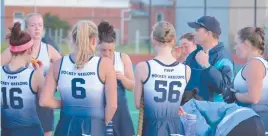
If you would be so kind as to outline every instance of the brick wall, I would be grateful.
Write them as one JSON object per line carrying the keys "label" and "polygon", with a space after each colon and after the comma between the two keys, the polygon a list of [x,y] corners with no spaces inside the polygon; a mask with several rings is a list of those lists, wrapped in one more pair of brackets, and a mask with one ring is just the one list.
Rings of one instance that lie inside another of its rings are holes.
{"label": "brick wall", "polygon": [[[89,19],[93,21],[97,24],[98,24],[103,20],[109,21],[110,23],[114,25],[115,28],[120,30],[121,28],[121,12],[122,8],[86,8],[80,7],[82,8],[75,7],[77,8],[65,7],[39,7],[38,6],[37,11],[43,15],[49,12],[53,15],[57,15],[58,16],[63,20],[68,21],[71,25],[75,24],[78,20],[85,19]],[[15,12],[23,12],[25,16],[29,13],[30,13],[34,11],[34,7],[30,7],[10,6],[6,6],[5,9],[5,21],[6,27],[11,27],[13,23],[13,16]],[[129,23],[125,22],[124,37],[124,41],[127,41],[128,35],[128,24]]]}

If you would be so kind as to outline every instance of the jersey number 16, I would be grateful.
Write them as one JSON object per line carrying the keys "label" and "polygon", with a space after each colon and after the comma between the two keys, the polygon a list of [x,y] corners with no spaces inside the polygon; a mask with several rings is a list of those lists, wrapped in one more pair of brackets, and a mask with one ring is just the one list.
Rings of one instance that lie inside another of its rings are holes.
{"label": "jersey number 16", "polygon": [[[6,87],[2,87],[1,89],[2,95],[2,108],[5,109],[9,109],[11,107],[13,109],[22,109],[23,107],[23,99],[21,97],[17,96],[15,96],[15,93],[20,94],[22,94],[22,90],[19,88],[11,88],[8,92]],[[7,100],[8,96],[10,101],[10,107],[8,104],[8,98]]]}

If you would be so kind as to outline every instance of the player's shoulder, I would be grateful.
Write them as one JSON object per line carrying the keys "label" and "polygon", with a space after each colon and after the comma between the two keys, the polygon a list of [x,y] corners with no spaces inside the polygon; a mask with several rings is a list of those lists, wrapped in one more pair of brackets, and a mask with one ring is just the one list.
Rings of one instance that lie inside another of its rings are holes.
{"label": "player's shoulder", "polygon": [[122,59],[123,58],[129,58],[129,55],[125,54],[127,53],[119,52]]}
{"label": "player's shoulder", "polygon": [[257,68],[266,67],[265,64],[266,61],[264,59],[258,58],[253,58],[255,59],[251,59],[246,66],[246,67],[250,67],[254,69]]}
{"label": "player's shoulder", "polygon": [[129,55],[128,55],[125,53],[120,53],[121,58],[124,63],[131,63],[131,59],[130,59]]}
{"label": "player's shoulder", "polygon": [[112,66],[113,64],[112,60],[107,57],[99,57],[100,61],[100,65],[107,66]]}
{"label": "player's shoulder", "polygon": [[136,66],[136,70],[141,70],[145,68],[147,68],[148,63],[147,65],[148,61],[141,61],[143,62],[139,62]]}
{"label": "player's shoulder", "polygon": [[67,57],[68,57],[69,60],[69,56],[65,56],[64,56],[61,58],[56,60],[52,63],[51,68],[53,68],[54,71],[58,71],[58,69],[62,67],[63,64],[64,66],[64,63],[63,63],[66,58],[67,60]]}
{"label": "player's shoulder", "polygon": [[[52,45],[48,44],[46,44],[47,48],[49,54],[59,54],[58,50],[55,49]],[[44,44],[45,44],[45,43],[44,42]]]}

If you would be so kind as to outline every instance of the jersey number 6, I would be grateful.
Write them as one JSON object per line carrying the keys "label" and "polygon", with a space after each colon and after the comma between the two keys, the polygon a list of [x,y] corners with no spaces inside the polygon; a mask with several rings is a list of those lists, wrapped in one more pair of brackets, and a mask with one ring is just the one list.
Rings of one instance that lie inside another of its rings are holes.
{"label": "jersey number 6", "polygon": [[85,88],[81,87],[77,87],[77,83],[84,84],[85,84],[85,80],[82,78],[75,78],[71,80],[72,90],[72,96],[77,99],[84,99],[86,96],[86,92]]}
{"label": "jersey number 6", "polygon": [[[167,81],[160,80],[156,80],[155,83],[155,88],[154,88],[156,92],[161,92],[162,94],[162,96],[160,97],[154,97],[154,101],[157,102],[164,102],[168,99],[169,102],[174,103],[178,102],[179,100],[180,95],[180,91],[178,90],[174,90],[174,87],[177,86],[178,88],[182,86],[181,82],[179,81],[173,81],[169,83],[169,86]],[[168,90],[166,89],[168,84],[169,87]],[[167,99],[167,94],[168,94],[168,98]],[[159,86],[162,85],[162,87]]]}

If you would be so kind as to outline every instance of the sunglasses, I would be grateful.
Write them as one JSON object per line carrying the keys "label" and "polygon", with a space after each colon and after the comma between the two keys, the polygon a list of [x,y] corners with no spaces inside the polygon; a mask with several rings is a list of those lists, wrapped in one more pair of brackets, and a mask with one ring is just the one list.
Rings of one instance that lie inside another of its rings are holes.
{"label": "sunglasses", "polygon": [[209,30],[204,23],[203,23],[198,20],[196,21],[195,22],[195,23],[208,30],[209,32]]}

